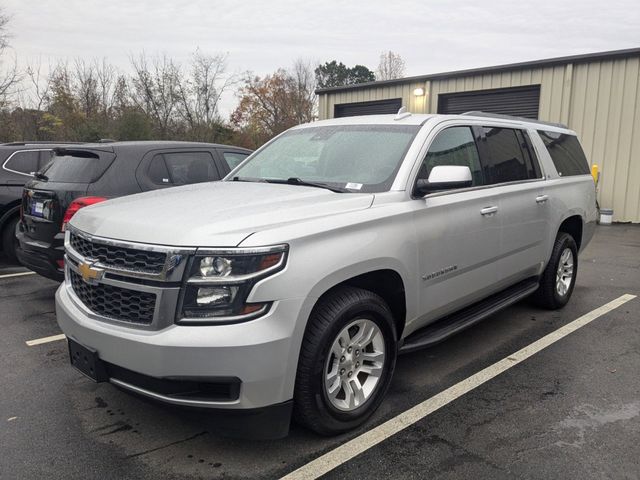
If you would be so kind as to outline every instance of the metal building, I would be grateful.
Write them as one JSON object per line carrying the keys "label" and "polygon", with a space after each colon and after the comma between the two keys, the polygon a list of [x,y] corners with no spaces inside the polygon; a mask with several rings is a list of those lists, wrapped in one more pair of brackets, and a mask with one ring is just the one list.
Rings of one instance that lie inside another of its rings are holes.
{"label": "metal building", "polygon": [[363,114],[394,113],[402,106],[415,113],[459,113],[474,110],[522,116],[566,124],[578,133],[589,161],[599,165],[601,172],[598,197],[601,208],[614,208],[614,221],[640,223],[640,48],[604,52],[412,77],[318,90],[320,119]]}

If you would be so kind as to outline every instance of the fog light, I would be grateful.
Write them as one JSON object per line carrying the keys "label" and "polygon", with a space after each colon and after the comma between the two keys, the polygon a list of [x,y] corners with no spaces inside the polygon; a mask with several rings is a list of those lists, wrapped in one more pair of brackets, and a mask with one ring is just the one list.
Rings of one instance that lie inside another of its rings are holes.
{"label": "fog light", "polygon": [[196,302],[199,305],[206,305],[211,306],[231,303],[237,290],[237,287],[231,286],[220,286],[218,287],[206,287],[198,288]]}
{"label": "fog light", "polygon": [[231,259],[223,257],[205,257],[200,260],[200,274],[204,277],[224,277],[230,275],[232,268],[232,263]]}

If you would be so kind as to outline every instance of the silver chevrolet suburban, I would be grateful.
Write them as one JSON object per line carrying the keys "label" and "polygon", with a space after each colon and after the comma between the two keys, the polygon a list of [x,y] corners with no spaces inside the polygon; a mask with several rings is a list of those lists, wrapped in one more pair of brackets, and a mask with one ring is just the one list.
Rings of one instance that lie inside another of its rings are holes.
{"label": "silver chevrolet suburban", "polygon": [[592,238],[596,216],[595,186],[576,134],[562,125],[474,112],[458,116],[400,114],[344,118],[296,126],[264,145],[219,182],[191,185],[119,198],[79,210],[66,228],[66,276],[56,295],[57,320],[68,339],[71,363],[88,377],[161,402],[207,410],[226,434],[277,437],[287,434],[291,417],[320,434],[337,434],[361,425],[380,406],[391,379],[398,354],[429,346],[530,295],[544,308],[559,309],[569,301],[576,279],[579,252]]}

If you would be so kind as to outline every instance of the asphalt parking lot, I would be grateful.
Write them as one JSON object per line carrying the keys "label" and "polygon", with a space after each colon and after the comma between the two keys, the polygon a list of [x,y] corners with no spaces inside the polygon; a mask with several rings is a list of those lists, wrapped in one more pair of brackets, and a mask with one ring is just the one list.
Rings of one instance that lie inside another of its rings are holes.
{"label": "asphalt parking lot", "polygon": [[[326,439],[294,426],[288,438],[276,441],[229,440],[208,432],[203,417],[160,406],[120,391],[108,384],[93,384],[70,367],[63,339],[30,346],[24,342],[61,333],[55,320],[53,296],[58,284],[35,275],[8,276],[25,270],[0,263],[0,308],[2,365],[0,371],[0,478],[278,478],[302,468],[295,475],[307,474],[312,479],[319,470],[304,466],[325,454],[335,462],[333,450],[351,439],[357,446],[362,434],[465,380],[624,294],[640,295],[640,226],[617,225],[599,228],[593,241],[581,256],[577,284],[570,305],[558,312],[542,311],[524,301],[433,348],[400,357],[388,398],[366,427],[345,436]],[[325,477],[338,479],[371,478],[640,478],[640,296],[626,302],[448,403],[354,457],[347,453]]]}

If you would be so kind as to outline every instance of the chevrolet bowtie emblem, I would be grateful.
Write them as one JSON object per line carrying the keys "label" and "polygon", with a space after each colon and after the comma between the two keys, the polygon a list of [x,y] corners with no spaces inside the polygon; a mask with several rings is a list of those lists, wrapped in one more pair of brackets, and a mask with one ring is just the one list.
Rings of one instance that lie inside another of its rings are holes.
{"label": "chevrolet bowtie emblem", "polygon": [[86,283],[93,284],[97,283],[97,281],[101,280],[104,274],[104,270],[93,266],[93,264],[83,262],[78,265],[78,269],[80,274],[82,278]]}

